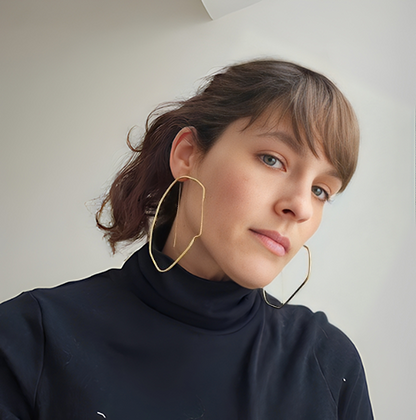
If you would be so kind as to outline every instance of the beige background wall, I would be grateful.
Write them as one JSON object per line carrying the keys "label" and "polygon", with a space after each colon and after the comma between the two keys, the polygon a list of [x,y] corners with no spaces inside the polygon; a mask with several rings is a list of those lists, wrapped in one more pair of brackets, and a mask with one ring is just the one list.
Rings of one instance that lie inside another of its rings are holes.
{"label": "beige background wall", "polygon": [[[313,276],[296,301],[326,312],[330,320],[346,332],[357,345],[364,359],[377,420],[414,418],[413,400],[416,342],[414,331],[416,283],[416,246],[414,216],[414,112],[416,92],[416,35],[413,22],[416,10],[413,0],[313,0],[264,0],[212,22],[200,0],[79,0],[63,1],[41,0],[16,0],[0,2],[0,83],[1,265],[0,302],[30,288],[50,286],[122,264],[128,253],[112,257],[93,223],[94,198],[101,195],[126,156],[125,136],[131,125],[143,126],[146,115],[160,102],[189,95],[204,75],[233,61],[264,56],[273,56],[295,61],[323,72],[337,82],[356,108],[362,128],[361,158],[357,174],[349,189],[327,208],[322,228],[309,243],[313,253]],[[282,289],[279,278],[270,288],[279,297]]]}

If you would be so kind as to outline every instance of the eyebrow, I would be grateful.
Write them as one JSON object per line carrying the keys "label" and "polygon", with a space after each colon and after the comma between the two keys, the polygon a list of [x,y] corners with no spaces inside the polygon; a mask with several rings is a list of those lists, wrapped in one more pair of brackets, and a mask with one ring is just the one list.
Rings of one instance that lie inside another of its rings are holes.
{"label": "eyebrow", "polygon": [[[271,131],[269,132],[262,133],[257,136],[262,137],[270,137],[281,141],[294,151],[296,153],[301,156],[306,154],[302,145],[298,142],[297,142],[293,136],[283,131]],[[338,179],[342,182],[342,177],[335,168],[327,170],[324,174]]]}
{"label": "eyebrow", "polygon": [[327,171],[323,174],[339,179],[342,183],[342,178],[338,172],[337,173],[336,169],[331,169]]}
{"label": "eyebrow", "polygon": [[268,131],[270,132],[265,132],[258,135],[260,137],[270,137],[281,141],[287,145],[289,147],[296,153],[300,155],[304,155],[305,153],[301,145],[296,141],[294,137],[290,135],[283,131]]}

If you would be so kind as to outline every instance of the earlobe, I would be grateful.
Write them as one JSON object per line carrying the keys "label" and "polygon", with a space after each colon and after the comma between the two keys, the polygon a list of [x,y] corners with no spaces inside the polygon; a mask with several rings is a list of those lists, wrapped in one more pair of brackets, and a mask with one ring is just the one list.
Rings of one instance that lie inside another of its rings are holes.
{"label": "earlobe", "polygon": [[190,175],[197,159],[198,150],[195,139],[196,133],[194,127],[183,127],[178,133],[172,143],[170,158],[170,166],[172,174],[175,179],[185,175]]}

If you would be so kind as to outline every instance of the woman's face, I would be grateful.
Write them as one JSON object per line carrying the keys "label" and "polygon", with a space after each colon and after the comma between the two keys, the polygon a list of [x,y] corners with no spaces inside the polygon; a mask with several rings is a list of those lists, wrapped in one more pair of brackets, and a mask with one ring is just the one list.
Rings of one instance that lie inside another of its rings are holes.
{"label": "woman's face", "polygon": [[[180,175],[190,175],[200,180],[206,189],[203,232],[179,264],[194,275],[213,280],[232,280],[247,288],[262,288],[271,282],[317,229],[320,223],[325,202],[341,188],[341,182],[333,167],[322,154],[316,158],[309,149],[301,148],[296,143],[291,125],[283,119],[278,126],[260,121],[243,130],[249,120],[241,119],[230,125],[202,159],[190,159],[189,172]],[[173,258],[177,257],[199,230],[201,209],[201,187],[188,179],[184,184],[177,220],[177,236],[176,247],[172,248],[174,225],[163,251]]]}

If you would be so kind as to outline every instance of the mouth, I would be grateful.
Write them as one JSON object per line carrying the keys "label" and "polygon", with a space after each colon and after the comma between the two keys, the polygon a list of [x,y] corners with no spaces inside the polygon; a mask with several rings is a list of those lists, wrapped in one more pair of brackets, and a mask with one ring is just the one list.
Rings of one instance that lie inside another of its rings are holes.
{"label": "mouth", "polygon": [[249,229],[254,235],[269,251],[278,256],[284,256],[289,251],[290,247],[290,243],[289,239],[281,235],[277,231],[265,230],[257,230]]}

